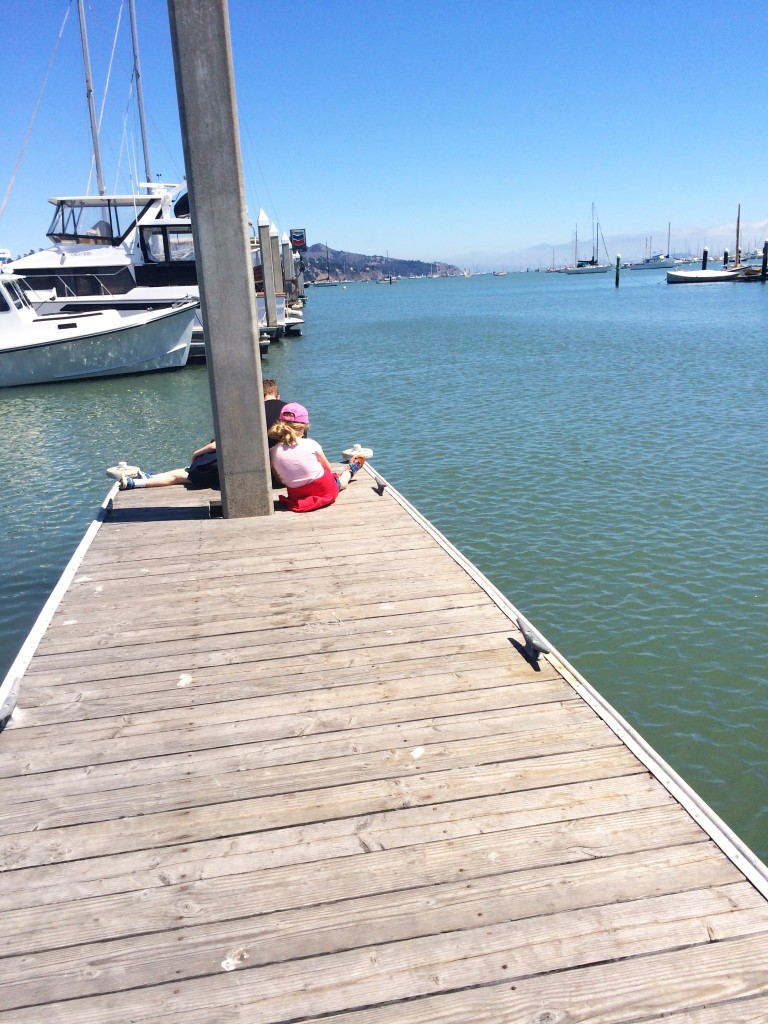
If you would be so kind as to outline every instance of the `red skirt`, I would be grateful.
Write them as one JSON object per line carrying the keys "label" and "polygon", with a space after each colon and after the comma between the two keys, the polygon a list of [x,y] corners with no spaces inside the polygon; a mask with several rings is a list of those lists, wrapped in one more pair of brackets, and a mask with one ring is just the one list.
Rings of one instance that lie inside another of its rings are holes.
{"label": "red skirt", "polygon": [[326,469],[322,476],[308,484],[298,487],[287,487],[287,496],[281,495],[278,501],[296,513],[307,512],[332,504],[339,495],[338,477]]}

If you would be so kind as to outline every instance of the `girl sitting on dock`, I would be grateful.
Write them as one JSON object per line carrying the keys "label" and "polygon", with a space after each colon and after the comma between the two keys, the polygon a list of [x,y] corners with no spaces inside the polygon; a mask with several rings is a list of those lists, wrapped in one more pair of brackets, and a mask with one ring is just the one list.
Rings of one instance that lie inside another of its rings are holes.
{"label": "girl sitting on dock", "polygon": [[295,512],[306,512],[332,504],[364,463],[366,457],[359,455],[350,460],[349,467],[339,474],[334,473],[318,442],[305,436],[309,428],[309,419],[307,409],[298,403],[287,403],[280,412],[280,419],[269,429],[269,436],[278,442],[269,450],[273,472],[287,487],[287,496],[280,496],[279,501]]}

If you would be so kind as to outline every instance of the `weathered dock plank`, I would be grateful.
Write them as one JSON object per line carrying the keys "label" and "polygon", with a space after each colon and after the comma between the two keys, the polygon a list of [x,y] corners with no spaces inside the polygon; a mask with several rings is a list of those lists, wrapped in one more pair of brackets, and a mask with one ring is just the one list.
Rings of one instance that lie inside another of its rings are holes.
{"label": "weathered dock plank", "polygon": [[116,495],[115,512],[98,531],[26,669],[18,714],[0,740],[0,776],[14,795],[0,818],[0,1021],[93,1024],[336,1021],[348,1024],[585,1021],[604,1024],[664,1018],[681,1024],[754,1023],[768,1019],[768,903],[759,866],[673,778],[601,704],[557,652],[530,665],[512,609],[403,502],[362,474],[334,506],[304,517],[281,512],[267,520],[208,519],[207,495],[173,488]]}

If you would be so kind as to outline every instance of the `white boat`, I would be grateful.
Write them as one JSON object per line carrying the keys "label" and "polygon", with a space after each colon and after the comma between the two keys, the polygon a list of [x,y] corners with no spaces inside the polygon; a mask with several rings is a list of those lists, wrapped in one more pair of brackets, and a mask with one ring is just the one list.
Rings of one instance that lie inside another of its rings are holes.
{"label": "white boat", "polygon": [[[137,312],[171,307],[181,301],[200,300],[189,201],[184,185],[152,182],[144,126],[143,102],[139,94],[139,112],[148,182],[138,184],[143,193],[105,194],[95,113],[89,104],[94,152],[100,194],[55,197],[48,200],[56,208],[47,234],[52,246],[6,264],[13,272],[24,278],[32,299],[41,313],[74,313],[112,309]],[[282,335],[285,322],[285,294],[276,295],[277,328],[268,327],[264,289],[259,246],[253,243],[251,252],[260,332]],[[84,18],[81,10],[81,26],[86,83],[90,81]],[[202,347],[202,320],[199,309],[193,331],[193,346]],[[133,34],[135,79],[139,81],[137,40]]]}
{"label": "white boat", "polygon": [[[671,222],[668,222],[668,228],[667,251],[665,256],[661,252],[652,254],[645,258],[641,261],[625,264],[623,269],[665,269],[673,267],[677,265],[677,261],[670,256]],[[652,236],[651,236],[649,248],[650,251],[652,244]]]}
{"label": "white boat", "polygon": [[610,269],[610,265],[593,264],[590,262],[580,262],[576,267],[566,268],[560,272],[570,275],[592,274],[605,273]]}
{"label": "white boat", "polygon": [[740,261],[740,203],[737,210],[736,232],[736,263],[732,266],[728,267],[728,249],[724,255],[724,265],[722,269],[706,268],[695,270],[672,271],[667,273],[667,283],[710,283],[748,279],[745,275],[745,268]]}
{"label": "white boat", "polygon": [[665,269],[674,267],[678,264],[675,259],[658,253],[639,262],[625,264],[623,269],[635,270],[638,269]]}
{"label": "white boat", "polygon": [[132,311],[119,309],[87,310],[74,314],[56,313],[41,315],[30,303],[22,282],[15,275],[2,273],[0,277],[0,387],[5,387],[139,373],[184,367],[188,358],[197,302],[192,300],[157,310]]}
{"label": "white boat", "polygon": [[742,273],[742,268],[730,268],[726,269],[706,268],[708,269],[668,271],[666,278],[668,283],[709,283],[738,280]]}
{"label": "white boat", "polygon": [[[41,312],[72,312],[113,308],[137,311],[167,307],[191,299],[200,303],[192,228],[186,193],[181,185],[144,183],[145,194],[54,197],[48,200],[56,208],[47,235],[53,245],[4,265],[24,279],[35,303],[42,303]],[[267,330],[266,301],[256,282],[259,329]],[[275,296],[279,334],[285,326],[285,294]],[[257,248],[252,251],[255,280],[261,273],[260,252]],[[202,340],[202,322],[199,309],[195,325],[195,339]]]}

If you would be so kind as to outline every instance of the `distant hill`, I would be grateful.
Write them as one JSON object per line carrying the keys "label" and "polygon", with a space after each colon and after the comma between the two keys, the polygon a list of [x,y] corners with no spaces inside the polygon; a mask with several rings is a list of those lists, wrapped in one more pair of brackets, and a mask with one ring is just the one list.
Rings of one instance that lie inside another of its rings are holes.
{"label": "distant hill", "polygon": [[462,271],[457,267],[441,262],[429,263],[413,260],[405,260],[376,255],[366,255],[328,248],[326,253],[326,245],[318,243],[309,247],[303,256],[305,281],[312,282],[329,278],[334,281],[351,280],[376,281],[384,277],[394,276],[408,278],[432,276],[461,276]]}

